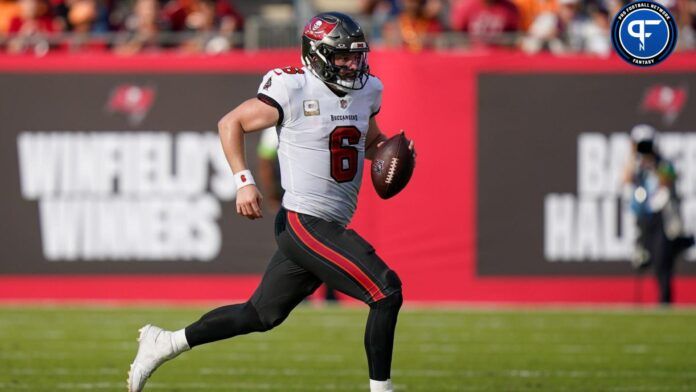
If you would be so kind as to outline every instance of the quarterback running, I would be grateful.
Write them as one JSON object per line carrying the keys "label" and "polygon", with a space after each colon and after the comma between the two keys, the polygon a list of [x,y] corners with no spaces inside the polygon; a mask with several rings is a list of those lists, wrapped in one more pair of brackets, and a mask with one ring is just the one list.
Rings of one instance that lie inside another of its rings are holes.
{"label": "quarterback running", "polygon": [[[319,14],[308,22],[302,36],[302,68],[286,67],[272,70],[263,77],[257,96],[244,102],[223,117],[218,124],[222,145],[238,186],[236,202],[237,213],[250,219],[262,218],[262,197],[245,162],[244,134],[275,126],[279,136],[278,156],[284,193],[281,208],[275,219],[275,236],[278,248],[270,261],[258,287],[247,302],[215,308],[184,329],[170,332],[149,324],[140,329],[138,352],[129,370],[128,391],[141,391],[152,374],[162,363],[196,346],[253,332],[267,331],[281,324],[295,307],[323,283],[365,303],[370,307],[364,342],[367,357],[370,391],[392,392],[393,388],[390,375],[395,328],[402,299],[401,280],[375,252],[374,248],[356,232],[346,228],[355,212],[365,159],[372,159],[385,138],[374,119],[381,107],[382,84],[378,78],[370,74],[367,59],[369,47],[361,27],[348,15],[332,12]],[[415,155],[412,142],[408,148]]]}

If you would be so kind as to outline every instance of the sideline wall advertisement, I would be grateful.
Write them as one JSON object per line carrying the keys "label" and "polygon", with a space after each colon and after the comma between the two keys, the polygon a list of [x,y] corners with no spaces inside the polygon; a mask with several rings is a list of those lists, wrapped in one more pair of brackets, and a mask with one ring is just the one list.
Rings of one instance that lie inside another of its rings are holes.
{"label": "sideline wall advertisement", "polygon": [[[633,126],[645,123],[662,130],[658,142],[661,153],[674,163],[678,173],[677,192],[681,200],[683,221],[688,232],[696,232],[696,115],[694,98],[687,95],[696,87],[696,73],[672,73],[668,75],[592,75],[581,74],[543,75],[507,75],[482,73],[478,78],[478,239],[477,271],[481,275],[632,275],[629,265],[636,233],[634,217],[630,209],[630,186],[625,186],[623,177],[629,163],[631,144],[629,134]],[[693,275],[696,271],[696,253],[688,252],[685,263],[678,266],[679,274]],[[502,239],[508,246],[498,246]]]}
{"label": "sideline wall advertisement", "polygon": [[[8,186],[2,196],[3,216],[9,216],[13,223],[2,240],[5,256],[0,264],[0,272],[13,274],[158,273],[259,273],[274,250],[266,235],[272,230],[272,220],[246,223],[234,214],[235,187],[217,135],[216,122],[227,109],[243,101],[257,86],[259,78],[252,75],[168,75],[146,74],[114,75],[47,74],[43,75],[1,75],[0,83],[14,93],[5,101],[15,109],[3,118],[2,147],[4,157],[11,157],[4,166]],[[250,147],[249,164],[256,165],[256,156]],[[250,138],[250,146],[255,146],[258,134]]]}
{"label": "sideline wall advertisement", "polygon": [[[433,54],[422,56],[393,52],[375,52],[371,57],[372,68],[385,85],[383,105],[378,120],[388,134],[403,129],[416,141],[419,160],[411,185],[394,199],[383,201],[373,191],[367,170],[353,227],[374,245],[381,257],[400,274],[407,299],[421,301],[588,302],[652,302],[656,292],[651,277],[646,274],[643,297],[635,299],[636,276],[629,263],[632,225],[619,179],[629,148],[627,133],[634,124],[649,123],[665,133],[660,143],[666,156],[674,160],[680,177],[678,186],[687,228],[696,230],[696,100],[688,95],[696,88],[696,55],[675,55],[654,70],[640,72],[617,60],[529,57],[517,54]],[[7,223],[1,230],[0,299],[135,300],[238,300],[250,295],[275,247],[272,231],[273,211],[266,210],[264,219],[250,222],[234,214],[234,187],[217,138],[216,125],[222,114],[255,94],[263,74],[272,68],[298,64],[296,52],[265,52],[205,58],[132,58],[55,56],[40,60],[3,57],[0,66],[0,105],[3,170],[6,185],[0,208]],[[676,301],[696,303],[695,253],[677,267]],[[251,168],[256,167],[255,150],[258,134],[248,137],[247,155]]]}

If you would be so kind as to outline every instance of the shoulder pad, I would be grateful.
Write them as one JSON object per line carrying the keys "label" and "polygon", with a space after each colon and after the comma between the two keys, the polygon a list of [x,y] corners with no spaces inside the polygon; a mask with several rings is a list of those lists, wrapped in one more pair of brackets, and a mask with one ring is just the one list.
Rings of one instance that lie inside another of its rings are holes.
{"label": "shoulder pad", "polygon": [[372,74],[370,74],[370,78],[368,80],[367,86],[370,88],[381,92],[383,89],[383,85],[381,80],[376,76]]}
{"label": "shoulder pad", "polygon": [[272,75],[274,79],[282,80],[286,87],[291,89],[302,88],[306,83],[306,79],[308,71],[304,68],[302,68],[287,66],[289,67],[276,68],[268,72],[267,75]]}

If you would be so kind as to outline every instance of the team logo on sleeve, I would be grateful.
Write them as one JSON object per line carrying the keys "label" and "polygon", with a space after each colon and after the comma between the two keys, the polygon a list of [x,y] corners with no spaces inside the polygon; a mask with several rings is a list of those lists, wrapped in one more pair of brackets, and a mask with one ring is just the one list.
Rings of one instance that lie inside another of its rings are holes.
{"label": "team logo on sleeve", "polygon": [[320,114],[319,102],[316,100],[304,100],[303,102],[304,114],[306,116],[316,116]]}
{"label": "team logo on sleeve", "polygon": [[271,87],[272,83],[272,76],[269,76],[269,77],[266,83],[265,84],[264,83],[263,90],[267,90]]}
{"label": "team logo on sleeve", "polygon": [[650,1],[636,1],[627,5],[620,10],[614,18],[612,25],[612,43],[617,53],[626,61],[637,66],[653,66],[666,59],[671,53],[676,45],[678,29],[675,21],[668,9],[657,3]]}

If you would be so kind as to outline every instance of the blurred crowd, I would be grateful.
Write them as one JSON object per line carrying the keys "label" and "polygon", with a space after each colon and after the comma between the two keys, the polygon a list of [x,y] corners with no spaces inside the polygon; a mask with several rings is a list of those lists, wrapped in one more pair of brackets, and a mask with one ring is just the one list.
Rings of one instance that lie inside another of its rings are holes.
{"label": "blurred crowd", "polygon": [[[557,54],[582,52],[603,56],[611,53],[610,26],[613,18],[622,7],[631,2],[623,0],[402,0],[363,0],[363,11],[373,17],[373,34],[380,36],[388,46],[402,46],[415,51],[430,47],[457,47],[464,41],[466,47],[495,47],[520,49],[530,53],[545,51]],[[671,10],[679,25],[679,49],[694,49],[696,45],[695,35],[696,27],[696,0],[656,0]]]}
{"label": "blurred crowd", "polygon": [[174,48],[188,52],[203,52],[216,53],[231,49],[234,45],[234,33],[242,31],[244,19],[231,2],[224,0],[55,0],[0,0],[0,34],[3,38],[3,46],[7,52],[18,53],[29,51],[40,54],[51,50],[109,50],[125,54]]}
{"label": "blurred crowd", "polygon": [[[221,53],[244,45],[252,37],[257,37],[285,22],[296,30],[310,14],[334,9],[354,15],[367,27],[373,44],[410,50],[489,47],[507,49],[517,49],[532,53],[545,51],[557,54],[583,52],[602,56],[611,53],[609,33],[612,18],[627,0],[299,0],[0,0],[0,49],[12,53],[32,52],[39,55],[52,50],[109,50],[124,54],[147,51],[176,50],[187,52]],[[678,50],[696,48],[696,0],[660,0],[662,4],[669,8],[678,22],[680,34]],[[245,29],[245,18],[264,18],[263,11],[271,8],[275,10],[275,15],[262,24],[256,23],[253,34]],[[293,40],[294,34],[282,34],[280,45],[295,46],[300,40]],[[278,9],[285,10],[286,16],[277,18]]]}

